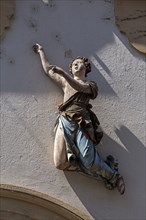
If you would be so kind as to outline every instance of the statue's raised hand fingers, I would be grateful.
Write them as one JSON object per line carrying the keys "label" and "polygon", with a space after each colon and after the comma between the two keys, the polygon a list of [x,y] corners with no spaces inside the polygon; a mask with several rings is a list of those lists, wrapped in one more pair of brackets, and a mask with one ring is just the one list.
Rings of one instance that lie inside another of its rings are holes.
{"label": "statue's raised hand fingers", "polygon": [[34,45],[33,46],[33,51],[36,53],[38,53],[39,46],[36,44]]}

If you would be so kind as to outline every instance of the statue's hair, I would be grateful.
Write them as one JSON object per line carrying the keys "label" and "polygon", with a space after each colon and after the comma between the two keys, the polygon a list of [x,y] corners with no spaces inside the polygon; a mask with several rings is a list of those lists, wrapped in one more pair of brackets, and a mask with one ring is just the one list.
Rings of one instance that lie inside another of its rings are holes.
{"label": "statue's hair", "polygon": [[72,66],[73,62],[77,59],[79,59],[83,60],[84,64],[86,68],[85,77],[87,77],[87,75],[90,71],[91,73],[91,65],[87,58],[78,56],[78,57],[73,60],[70,64],[69,66],[69,70],[72,74]]}

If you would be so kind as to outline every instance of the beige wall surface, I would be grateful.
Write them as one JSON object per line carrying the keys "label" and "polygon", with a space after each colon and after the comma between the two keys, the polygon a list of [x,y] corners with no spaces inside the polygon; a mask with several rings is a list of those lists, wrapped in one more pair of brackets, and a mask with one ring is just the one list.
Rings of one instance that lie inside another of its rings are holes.
{"label": "beige wall surface", "polygon": [[120,0],[116,0],[114,1],[115,5],[115,11],[116,23],[122,33],[126,34],[130,42],[135,48],[143,53],[146,53],[146,0],[125,0],[127,1]]}
{"label": "beige wall surface", "polygon": [[[92,219],[121,220],[142,220],[146,219],[145,212],[145,124],[145,56],[140,53],[130,46],[126,37],[121,34],[115,23],[113,1],[107,0],[81,0],[77,1],[55,0],[50,1],[32,0],[29,1],[23,0],[15,2],[15,16],[9,31],[1,42],[1,153],[1,183],[6,184],[10,184],[41,192],[66,203],[75,208],[83,212]],[[32,45],[38,42],[43,45],[51,63],[56,64],[68,71],[68,65],[73,58],[79,55],[88,57],[92,65],[92,72],[87,78],[95,81],[99,88],[99,96],[92,102],[94,111],[97,115],[104,131],[104,137],[99,147],[99,152],[104,158],[109,154],[113,154],[119,161],[119,165],[120,173],[124,176],[126,185],[126,193],[121,197],[116,190],[112,191],[106,190],[102,183],[73,172],[65,172],[57,170],[53,164],[53,138],[54,140],[53,128],[57,114],[57,106],[62,102],[62,93],[58,87],[48,78],[44,75],[39,58],[32,50]]]}
{"label": "beige wall surface", "polygon": [[4,1],[6,0],[0,0],[0,39],[1,39],[5,36],[5,32],[10,29],[11,21],[13,19],[14,15],[14,9],[15,5],[14,7],[15,3],[14,0],[10,0]]}

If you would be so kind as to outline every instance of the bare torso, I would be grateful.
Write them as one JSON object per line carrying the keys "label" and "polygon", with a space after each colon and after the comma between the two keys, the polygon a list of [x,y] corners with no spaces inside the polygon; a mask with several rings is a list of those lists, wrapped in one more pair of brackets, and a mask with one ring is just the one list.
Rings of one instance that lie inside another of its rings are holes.
{"label": "bare torso", "polygon": [[65,87],[63,89],[64,93],[63,102],[65,102],[72,96],[77,92],[78,92],[76,89],[72,88],[70,84],[66,81],[65,83]]}

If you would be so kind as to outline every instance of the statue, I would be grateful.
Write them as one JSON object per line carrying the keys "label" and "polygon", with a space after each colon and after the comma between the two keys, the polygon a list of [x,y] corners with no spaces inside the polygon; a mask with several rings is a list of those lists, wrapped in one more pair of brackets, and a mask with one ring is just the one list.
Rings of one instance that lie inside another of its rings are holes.
{"label": "statue", "polygon": [[95,82],[91,81],[86,81],[85,78],[91,70],[91,65],[87,59],[83,57],[77,57],[70,65],[70,70],[71,74],[66,73],[64,70],[57,66],[49,64],[47,57],[42,46],[36,43],[33,47],[34,52],[38,53],[40,57],[43,68],[47,76],[48,76],[52,79],[60,86],[64,93],[64,97],[63,102],[59,107],[59,113],[58,117],[56,121],[55,130],[54,153],[54,163],[57,168],[63,170],[75,170],[83,173],[94,178],[104,180],[105,185],[108,189],[112,189],[117,188],[120,194],[124,194],[125,190],[125,185],[123,177],[119,174],[118,169],[117,162],[110,154],[105,161],[101,158],[97,150],[97,145],[100,141],[103,135],[103,131],[99,130],[100,125],[99,121],[96,116],[91,110],[92,106],[89,103],[90,99],[95,99],[98,94],[98,88]]}

